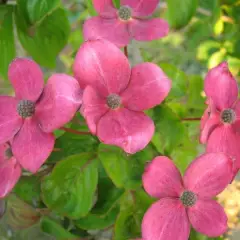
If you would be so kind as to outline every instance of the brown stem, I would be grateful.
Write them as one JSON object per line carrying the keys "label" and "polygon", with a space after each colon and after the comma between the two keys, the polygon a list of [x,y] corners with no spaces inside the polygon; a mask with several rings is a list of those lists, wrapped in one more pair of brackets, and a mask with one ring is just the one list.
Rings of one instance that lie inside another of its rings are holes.
{"label": "brown stem", "polygon": [[200,118],[183,118],[182,121],[200,121],[202,119]]}
{"label": "brown stem", "polygon": [[124,53],[127,58],[128,58],[128,50],[126,45],[124,48]]}
{"label": "brown stem", "polygon": [[58,129],[65,131],[66,132],[68,132],[79,135],[91,135],[91,133],[89,132],[84,132],[72,129],[70,128],[62,127]]}
{"label": "brown stem", "polygon": [[61,151],[61,148],[54,148],[53,151],[56,152]]}

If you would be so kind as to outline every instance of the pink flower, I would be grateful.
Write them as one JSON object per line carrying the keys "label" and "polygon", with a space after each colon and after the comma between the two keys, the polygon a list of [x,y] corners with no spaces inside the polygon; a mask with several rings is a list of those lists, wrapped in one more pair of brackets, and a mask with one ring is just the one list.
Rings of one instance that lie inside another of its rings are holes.
{"label": "pink flower", "polygon": [[154,132],[154,122],[142,112],[159,104],[165,99],[169,92],[171,87],[171,82],[159,67],[151,63],[145,63],[137,65],[131,69],[128,60],[122,52],[113,44],[105,40],[97,40],[93,41],[89,41],[83,44],[78,53],[74,65],[74,73],[80,84],[85,88],[83,96],[83,104],[81,108],[81,112],[85,118],[92,133],[98,136],[101,141],[107,144],[119,146],[129,153],[134,153],[141,150],[148,144],[152,137]]}
{"label": "pink flower", "polygon": [[9,144],[1,144],[0,147],[0,198],[2,198],[6,196],[12,189],[15,185],[19,179],[21,175],[21,168],[16,159],[13,155]]}
{"label": "pink flower", "polygon": [[100,16],[93,17],[87,20],[84,25],[83,32],[85,40],[91,40],[99,38],[103,38],[110,41],[120,47],[126,46],[132,38],[141,41],[151,41],[156,39],[161,38],[167,35],[169,31],[169,27],[168,23],[164,20],[159,18],[150,19],[146,17],[152,14],[156,8],[160,0],[121,0],[121,5],[120,9],[115,9],[112,0],[93,0],[94,6]]}
{"label": "pink flower", "polygon": [[142,236],[143,240],[188,240],[191,226],[197,231],[210,237],[215,237],[224,233],[227,229],[227,217],[222,207],[215,201],[211,199],[225,189],[231,180],[232,176],[232,161],[225,155],[221,153],[211,153],[200,156],[192,162],[186,171],[182,179],[180,173],[171,160],[163,156],[155,158],[147,167],[143,176],[143,184],[147,193],[153,197],[160,199],[150,207],[143,218],[142,227]]}
{"label": "pink flower", "polygon": [[216,67],[210,70],[206,77],[205,82],[205,92],[208,98],[208,107],[205,112],[202,118],[201,123],[201,135],[200,139],[201,143],[207,143],[207,152],[223,152],[229,155],[235,162],[236,167],[239,168],[240,166],[240,150],[239,146],[240,140],[240,102],[238,99],[238,86],[236,81],[229,70],[226,61]]}
{"label": "pink flower", "polygon": [[12,139],[12,150],[14,155],[22,167],[32,172],[36,172],[45,161],[53,150],[54,144],[54,135],[51,133],[56,129],[67,123],[73,117],[80,106],[81,102],[81,91],[78,82],[73,78],[64,74],[56,74],[51,77],[44,88],[44,81],[42,72],[38,65],[32,60],[19,58],[13,61],[9,68],[9,78],[15,90],[15,97],[5,96],[0,96],[0,145]]}

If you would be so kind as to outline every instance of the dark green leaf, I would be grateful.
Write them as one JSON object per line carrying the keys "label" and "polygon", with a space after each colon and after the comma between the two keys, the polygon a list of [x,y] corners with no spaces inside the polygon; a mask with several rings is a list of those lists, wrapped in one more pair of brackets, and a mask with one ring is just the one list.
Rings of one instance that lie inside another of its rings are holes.
{"label": "dark green leaf", "polygon": [[4,199],[0,199],[0,220],[2,218],[5,213],[6,207],[6,201]]}
{"label": "dark green leaf", "polygon": [[155,133],[153,138],[152,141],[158,150],[160,152],[164,154],[169,155],[173,149],[177,148],[187,136],[187,130],[184,125],[179,118],[170,108],[165,105],[162,105],[155,108],[154,109],[154,114],[153,119],[155,123],[156,127]]}
{"label": "dark green leaf", "polygon": [[173,0],[167,0],[168,10],[168,17],[170,24],[173,28],[179,28],[183,27],[188,24],[188,23],[194,15],[195,15],[198,4],[198,0],[183,0],[179,1]]}
{"label": "dark green leaf", "polygon": [[104,215],[109,211],[116,205],[118,204],[119,200],[124,192],[124,191],[125,190],[116,188],[115,186],[105,171],[100,161],[99,167],[99,171],[98,190],[98,199],[94,207],[91,212],[94,214],[100,215],[100,216]]}
{"label": "dark green leaf", "polygon": [[[171,155],[170,155],[175,164],[183,175],[186,169],[189,165],[196,157],[198,154],[198,148],[197,148],[199,143],[195,141],[192,141],[192,143],[186,134],[186,140],[185,140],[178,146],[172,150]],[[199,154],[203,152],[205,150],[201,148],[199,149]]]}
{"label": "dark green leaf", "polygon": [[14,191],[18,197],[22,198],[21,199],[35,207],[38,206],[39,206],[41,200],[40,197],[41,188],[40,185],[40,179],[36,176],[22,176],[18,183],[17,184],[14,189]]}
{"label": "dark green leaf", "polygon": [[198,47],[203,41],[208,40],[212,33],[212,22],[208,19],[207,19],[203,21],[198,20],[191,25],[190,26],[186,34],[186,36],[188,39],[187,45],[188,49],[188,51],[195,51]]}
{"label": "dark green leaf", "polygon": [[84,154],[73,155],[62,161],[57,164],[50,176],[47,176],[42,183],[42,195],[44,203],[51,209],[57,212],[62,215],[75,219],[86,216],[91,209],[93,205],[94,197],[97,185],[98,174],[97,167],[97,162],[93,154],[86,154],[82,153]]}
{"label": "dark green leaf", "polygon": [[44,16],[41,20],[33,24],[29,23],[24,14],[23,11],[24,8],[20,5],[18,5],[15,15],[17,30],[20,41],[23,46],[34,59],[40,64],[47,67],[55,67],[56,61],[57,56],[66,44],[70,33],[70,27],[66,12],[64,9],[58,8]]}
{"label": "dark green leaf", "polygon": [[132,239],[141,237],[141,227],[142,219],[145,213],[150,206],[154,201],[154,200],[147,195],[143,190],[140,190],[136,192],[134,191],[126,192],[126,193],[123,198],[121,204],[121,210],[114,227],[114,240],[121,240]]}
{"label": "dark green leaf", "polygon": [[43,217],[41,220],[40,225],[43,232],[48,233],[48,234],[53,236],[57,238],[55,239],[77,239],[77,236],[74,235],[69,232],[60,225],[53,220],[47,217]]}
{"label": "dark green leaf", "polygon": [[116,206],[109,210],[106,214],[107,215],[98,215],[90,213],[84,218],[78,219],[80,220],[75,221],[75,224],[82,229],[91,230],[97,230],[104,229],[114,224],[116,220],[117,216],[119,212],[119,207],[117,204]]}
{"label": "dark green leaf", "polygon": [[[49,161],[59,161],[62,159],[74,154],[78,154],[86,152],[96,152],[99,144],[99,142],[96,137],[90,134],[88,135],[81,135],[75,134],[68,132],[66,132],[56,140],[55,147],[58,150],[52,153],[49,159]],[[80,131],[84,132],[88,132],[89,131],[87,127],[78,127],[80,126],[75,127],[72,124],[71,128]]]}
{"label": "dark green leaf", "polygon": [[31,206],[25,202],[23,201],[15,195],[11,193],[7,199],[7,208],[6,215],[7,223],[14,229],[25,229],[30,227],[37,223],[40,219],[40,214]]}
{"label": "dark green leaf", "polygon": [[15,45],[14,41],[13,24],[13,7],[9,6],[5,5],[7,6],[0,6],[0,56],[1,54],[0,61],[0,74],[3,78],[7,79],[8,66],[15,56]]}
{"label": "dark green leaf", "polygon": [[141,179],[144,168],[146,162],[153,159],[158,153],[154,150],[151,144],[142,151],[134,155],[130,155],[126,154],[123,150],[117,147],[100,144],[98,154],[99,152],[99,157],[108,175],[117,187],[122,188],[131,189],[135,189],[141,186]]}
{"label": "dark green leaf", "polygon": [[[32,24],[35,23],[48,15],[55,9],[60,5],[60,0],[50,0],[52,1],[44,0],[24,0],[25,3],[23,4],[27,4],[27,9],[29,17],[30,20]],[[18,4],[21,4],[21,1],[19,1]]]}
{"label": "dark green leaf", "polygon": [[99,164],[99,176],[97,196],[97,201],[94,207],[91,211],[87,216],[76,221],[76,225],[81,228],[89,230],[94,229],[103,229],[113,225],[119,212],[120,207],[119,206],[119,201],[125,190],[116,188],[105,172],[105,171],[101,164]]}

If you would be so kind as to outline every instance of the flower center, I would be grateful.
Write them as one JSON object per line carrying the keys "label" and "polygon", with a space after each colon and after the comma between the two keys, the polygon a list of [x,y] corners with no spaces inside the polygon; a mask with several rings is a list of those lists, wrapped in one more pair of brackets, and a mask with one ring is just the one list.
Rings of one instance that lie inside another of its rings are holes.
{"label": "flower center", "polygon": [[11,148],[9,147],[10,148],[6,149],[5,154],[5,156],[9,159],[14,156],[13,155]]}
{"label": "flower center", "polygon": [[111,95],[107,96],[107,104],[109,108],[114,109],[118,109],[116,108],[120,107],[121,103],[121,97],[119,95],[115,94],[109,94]]}
{"label": "flower center", "polygon": [[20,101],[19,102],[17,108],[18,114],[23,118],[32,117],[35,112],[35,103],[29,100],[22,100]]}
{"label": "flower center", "polygon": [[226,109],[224,110],[223,110],[221,114],[221,118],[223,123],[227,123],[230,124],[234,122],[236,118],[236,114],[235,114],[234,110],[230,109]]}
{"label": "flower center", "polygon": [[181,196],[180,199],[182,203],[185,207],[190,207],[194,206],[197,200],[197,198],[196,194],[190,191],[184,191]]}
{"label": "flower center", "polygon": [[118,11],[118,15],[120,19],[125,21],[129,20],[132,16],[132,12],[131,8],[130,8],[127,6],[121,6],[119,10]]}

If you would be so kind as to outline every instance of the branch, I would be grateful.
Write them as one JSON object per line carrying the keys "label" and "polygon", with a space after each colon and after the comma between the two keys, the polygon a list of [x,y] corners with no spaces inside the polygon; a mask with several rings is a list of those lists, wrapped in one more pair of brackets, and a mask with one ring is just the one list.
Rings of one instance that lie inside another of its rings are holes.
{"label": "branch", "polygon": [[65,131],[66,132],[68,132],[79,135],[93,135],[89,132],[84,132],[72,129],[70,128],[62,127],[58,129]]}

